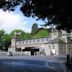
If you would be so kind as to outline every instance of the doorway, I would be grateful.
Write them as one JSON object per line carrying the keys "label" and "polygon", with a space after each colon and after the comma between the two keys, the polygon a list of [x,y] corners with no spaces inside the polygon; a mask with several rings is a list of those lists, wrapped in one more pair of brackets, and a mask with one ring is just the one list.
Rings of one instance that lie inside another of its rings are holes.
{"label": "doorway", "polygon": [[32,49],[31,54],[32,55],[34,55],[34,51]]}

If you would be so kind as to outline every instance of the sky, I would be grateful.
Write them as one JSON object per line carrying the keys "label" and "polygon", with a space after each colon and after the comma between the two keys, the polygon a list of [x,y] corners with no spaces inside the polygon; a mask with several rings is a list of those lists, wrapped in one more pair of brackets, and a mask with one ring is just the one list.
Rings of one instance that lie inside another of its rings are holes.
{"label": "sky", "polygon": [[0,9],[0,30],[3,29],[6,33],[10,33],[12,31],[16,29],[20,29],[26,32],[29,32],[30,34],[32,26],[34,23],[37,23],[40,28],[41,26],[40,25],[44,24],[44,21],[40,20],[37,21],[35,18],[29,17],[25,17],[22,12],[21,12],[19,8],[21,8],[19,6],[15,8],[17,9],[13,12],[9,11],[2,11],[4,10]]}

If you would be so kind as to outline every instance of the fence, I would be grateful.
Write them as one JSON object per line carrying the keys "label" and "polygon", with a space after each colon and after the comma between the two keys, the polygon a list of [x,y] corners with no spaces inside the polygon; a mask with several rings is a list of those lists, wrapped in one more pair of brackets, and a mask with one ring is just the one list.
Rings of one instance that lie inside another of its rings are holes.
{"label": "fence", "polygon": [[5,52],[1,51],[0,54],[0,56],[7,56],[8,54],[8,52]]}
{"label": "fence", "polygon": [[[24,52],[9,52],[1,51],[0,54],[0,56],[11,56],[9,55],[14,56],[31,56],[31,52],[28,51]],[[34,55],[38,56],[42,55],[46,55],[44,54],[40,54],[40,52],[36,52]]]}

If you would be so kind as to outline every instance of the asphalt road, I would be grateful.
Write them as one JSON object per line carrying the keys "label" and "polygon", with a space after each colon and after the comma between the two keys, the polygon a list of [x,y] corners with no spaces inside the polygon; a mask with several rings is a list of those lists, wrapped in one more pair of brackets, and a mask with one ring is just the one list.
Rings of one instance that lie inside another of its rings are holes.
{"label": "asphalt road", "polygon": [[66,69],[64,64],[63,63],[64,59],[65,61],[65,55],[64,57],[62,56],[0,56],[0,72],[65,72]]}

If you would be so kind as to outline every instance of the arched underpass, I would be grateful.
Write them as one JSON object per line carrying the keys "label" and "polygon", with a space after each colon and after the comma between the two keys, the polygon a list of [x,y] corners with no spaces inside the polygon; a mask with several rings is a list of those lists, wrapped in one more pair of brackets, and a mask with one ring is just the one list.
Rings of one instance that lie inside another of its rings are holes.
{"label": "arched underpass", "polygon": [[35,53],[39,51],[39,49],[32,47],[25,47],[27,48],[23,49],[23,51],[30,51],[31,53],[31,55],[35,55]]}
{"label": "arched underpass", "polygon": [[25,47],[25,49],[22,49],[22,52],[26,52],[27,51],[28,52],[29,51],[31,55],[35,55],[37,51],[38,53],[39,51],[39,49],[34,47]]}

